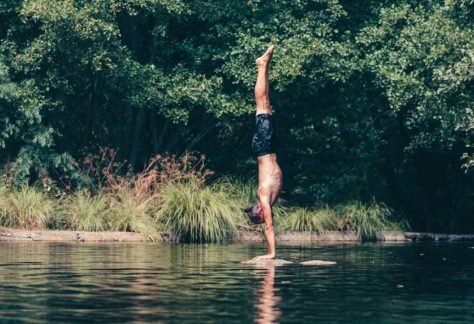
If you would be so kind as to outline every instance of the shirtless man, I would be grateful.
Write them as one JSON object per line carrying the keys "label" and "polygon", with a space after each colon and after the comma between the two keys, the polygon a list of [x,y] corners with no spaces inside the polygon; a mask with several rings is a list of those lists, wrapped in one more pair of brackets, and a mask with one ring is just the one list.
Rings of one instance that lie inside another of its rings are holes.
{"label": "shirtless man", "polygon": [[258,188],[257,192],[258,202],[245,210],[253,223],[259,224],[265,222],[265,237],[267,242],[268,254],[256,257],[253,260],[274,259],[276,254],[274,228],[272,222],[272,206],[276,201],[281,191],[282,183],[282,172],[277,162],[277,157],[275,153],[275,136],[272,121],[272,114],[269,97],[268,69],[273,53],[274,47],[272,44],[263,55],[256,60],[258,71],[257,79],[254,91],[256,102],[256,132],[252,141],[252,148],[258,160]]}

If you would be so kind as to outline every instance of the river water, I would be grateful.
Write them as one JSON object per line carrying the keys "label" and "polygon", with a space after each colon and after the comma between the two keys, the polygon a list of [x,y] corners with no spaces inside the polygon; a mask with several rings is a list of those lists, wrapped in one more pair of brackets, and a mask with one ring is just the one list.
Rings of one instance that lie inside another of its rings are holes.
{"label": "river water", "polygon": [[[449,321],[474,322],[474,243],[386,244],[353,244],[294,246],[278,246],[278,257],[297,264],[278,267],[257,268],[239,262],[264,253],[263,245],[204,245],[152,244],[55,244],[33,243],[0,243],[0,322],[30,322],[34,323],[59,322],[136,322],[189,323],[212,322],[225,323],[278,322],[283,323],[346,322],[415,322],[444,323]],[[313,259],[336,261],[338,265],[322,267],[298,265],[297,262]]]}

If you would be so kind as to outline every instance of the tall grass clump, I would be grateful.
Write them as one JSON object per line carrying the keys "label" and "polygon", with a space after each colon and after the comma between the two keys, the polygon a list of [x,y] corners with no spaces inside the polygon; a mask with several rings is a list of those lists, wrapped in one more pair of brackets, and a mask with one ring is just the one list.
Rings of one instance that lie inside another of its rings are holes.
{"label": "tall grass clump", "polygon": [[10,223],[10,218],[8,214],[9,203],[8,200],[9,200],[8,193],[7,189],[4,186],[0,185],[0,226],[11,226]]}
{"label": "tall grass clump", "polygon": [[52,200],[39,190],[33,187],[24,186],[19,189],[14,191],[10,191],[6,189],[2,189],[0,192],[1,209],[0,216],[0,222],[2,226],[12,227],[26,229],[42,229],[46,228],[50,218],[53,214],[54,210],[54,206]]}
{"label": "tall grass clump", "polygon": [[338,215],[339,223],[340,224],[338,229],[345,230],[351,230],[356,231],[363,241],[377,240],[379,237],[381,232],[385,230],[396,230],[400,229],[400,225],[389,220],[393,211],[385,205],[373,202],[368,205],[366,205],[358,201],[354,201],[343,205],[339,205],[335,207],[336,213]]}
{"label": "tall grass clump", "polygon": [[108,197],[100,193],[92,196],[89,192],[82,190],[76,192],[62,200],[60,204],[61,208],[61,217],[54,226],[58,228],[65,228],[74,230],[91,231],[102,231],[110,229],[109,222],[109,204]]}
{"label": "tall grass clump", "polygon": [[283,223],[282,229],[292,231],[304,231],[322,233],[329,230],[348,231],[356,231],[363,241],[375,240],[379,238],[381,232],[387,230],[399,230],[408,226],[400,224],[391,220],[391,209],[384,205],[373,202],[369,204],[365,204],[359,201],[355,201],[345,204],[338,205],[333,208],[325,205],[315,209],[301,208],[295,208],[291,210]]}
{"label": "tall grass clump", "polygon": [[155,195],[144,194],[127,188],[123,188],[113,195],[110,212],[111,226],[113,230],[120,231],[137,232],[145,235],[152,240],[159,240],[161,236],[159,233],[160,227],[158,222],[153,219],[154,210],[157,207],[154,205]]}
{"label": "tall grass clump", "polygon": [[160,194],[160,207],[157,216],[157,220],[164,225],[164,227],[171,230],[178,240],[182,242],[199,243],[213,243],[230,241],[234,239],[238,234],[237,226],[239,210],[235,204],[224,191],[211,187],[207,187],[203,186],[199,179],[181,182],[170,182],[164,185]]}
{"label": "tall grass clump", "polygon": [[334,222],[336,218],[334,211],[327,207],[322,207],[318,209],[314,210],[306,208],[297,208],[292,210],[284,221],[282,229],[291,231],[312,232],[322,233],[327,230],[330,230],[334,228]]}

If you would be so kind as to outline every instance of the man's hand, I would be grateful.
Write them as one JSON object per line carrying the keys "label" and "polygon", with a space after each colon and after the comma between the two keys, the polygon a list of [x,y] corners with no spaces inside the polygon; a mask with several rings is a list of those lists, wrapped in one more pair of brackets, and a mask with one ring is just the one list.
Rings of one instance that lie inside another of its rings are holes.
{"label": "man's hand", "polygon": [[255,261],[264,260],[273,259],[275,258],[275,254],[265,254],[267,255],[258,256],[253,258],[252,260]]}

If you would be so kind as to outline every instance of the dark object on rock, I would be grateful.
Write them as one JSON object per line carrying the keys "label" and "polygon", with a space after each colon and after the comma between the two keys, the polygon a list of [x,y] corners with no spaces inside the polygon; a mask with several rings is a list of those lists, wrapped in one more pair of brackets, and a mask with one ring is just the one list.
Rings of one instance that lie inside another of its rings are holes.
{"label": "dark object on rock", "polygon": [[247,215],[252,223],[255,224],[260,224],[264,223],[264,219],[260,212],[260,208],[258,203],[244,209],[244,211]]}

